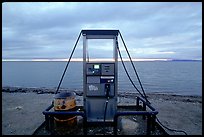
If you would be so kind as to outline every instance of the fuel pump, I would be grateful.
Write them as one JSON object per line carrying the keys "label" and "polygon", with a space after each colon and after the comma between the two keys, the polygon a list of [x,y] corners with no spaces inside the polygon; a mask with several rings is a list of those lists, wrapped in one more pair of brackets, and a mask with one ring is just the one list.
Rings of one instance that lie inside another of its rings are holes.
{"label": "fuel pump", "polygon": [[[114,121],[114,117],[117,111],[117,104],[118,72],[118,63],[117,44],[118,30],[82,30],[83,38],[83,87],[84,95],[83,93],[84,103],[84,107],[87,118],[87,122],[112,122]],[[87,40],[89,39],[112,39],[113,41],[113,57],[112,61],[90,61],[87,57],[87,51],[88,47]]]}

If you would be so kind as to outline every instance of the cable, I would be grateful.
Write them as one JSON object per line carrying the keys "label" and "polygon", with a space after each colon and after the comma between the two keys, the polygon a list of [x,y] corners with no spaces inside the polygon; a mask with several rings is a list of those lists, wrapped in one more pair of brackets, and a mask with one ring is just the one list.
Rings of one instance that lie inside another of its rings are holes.
{"label": "cable", "polygon": [[[122,41],[127,53],[131,63],[134,70],[135,74],[136,75],[139,82],[140,86],[142,90],[146,100],[147,100],[147,97],[144,90],[141,82],[138,74],[137,73],[137,72],[132,60],[127,48],[127,47],[124,41],[121,33],[120,34],[120,30],[119,32],[120,36],[122,40]],[[150,103],[149,100],[148,102]]]}
{"label": "cable", "polygon": [[55,94],[57,94],[60,87],[65,74],[71,59],[76,47],[79,40],[82,32],[81,31],[78,37],[74,47],[72,51],[68,61],[65,68],[60,81],[59,83],[56,91]]}
{"label": "cable", "polygon": [[[132,84],[135,88],[141,95],[142,97],[146,99],[147,102],[151,104],[148,100],[144,90],[138,74],[137,73],[136,69],[133,63],[130,55],[124,41],[121,33],[119,32],[121,38],[124,46],[131,62],[133,68],[138,80],[144,95],[144,96],[142,95],[133,82],[131,78],[128,73],[123,61],[122,58],[119,48],[118,44],[117,43],[117,47],[119,54],[119,55],[121,59],[122,64],[128,77]],[[157,117],[156,116],[157,121],[165,128],[171,131],[179,132],[183,132],[186,136],[187,134],[185,131],[181,130],[171,129],[165,126],[161,123]]]}
{"label": "cable", "polygon": [[158,117],[156,117],[157,121],[165,128],[171,131],[179,132],[183,132],[186,136],[187,134],[185,131],[181,130],[171,129],[165,126],[159,121]]}
{"label": "cable", "polygon": [[142,93],[141,95],[141,93],[135,85],[130,76],[125,66],[120,52],[118,44],[117,46],[118,52],[123,66],[126,73],[130,81],[134,87],[140,94],[143,98],[145,98],[147,102],[149,102],[145,97]]}

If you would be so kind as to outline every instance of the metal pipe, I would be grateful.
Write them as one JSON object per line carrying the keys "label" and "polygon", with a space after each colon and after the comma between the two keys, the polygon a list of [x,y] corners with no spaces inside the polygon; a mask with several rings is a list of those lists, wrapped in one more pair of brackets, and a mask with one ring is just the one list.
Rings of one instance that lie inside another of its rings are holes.
{"label": "metal pipe", "polygon": [[[143,104],[142,110],[146,112],[146,105],[144,101]],[[147,115],[143,115],[143,120],[145,120],[146,116]]]}
{"label": "metal pipe", "polygon": [[154,115],[158,114],[158,111],[153,111],[149,112],[145,111],[123,111],[121,112],[119,111],[114,115],[118,117],[119,116],[133,115]]}
{"label": "metal pipe", "polygon": [[81,115],[79,116],[85,117],[85,113],[84,112],[72,111],[65,111],[67,112],[61,111],[55,111],[51,112],[47,111],[43,111],[43,114],[46,115],[54,115],[52,116],[59,115]]}

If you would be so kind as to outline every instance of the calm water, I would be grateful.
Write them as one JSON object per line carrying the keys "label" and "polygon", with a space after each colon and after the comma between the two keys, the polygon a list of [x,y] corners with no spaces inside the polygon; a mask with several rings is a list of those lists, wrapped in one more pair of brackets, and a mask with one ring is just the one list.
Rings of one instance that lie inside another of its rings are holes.
{"label": "calm water", "polygon": [[[134,62],[141,81],[143,85],[144,90],[148,93],[154,92],[171,93],[182,95],[198,95],[202,96],[202,62],[184,61],[176,61],[174,62]],[[56,88],[66,65],[66,62],[2,62],[2,85],[5,86],[35,87],[43,87]],[[82,90],[82,81],[83,83],[82,74],[82,62],[71,62],[69,66],[61,86],[61,88],[66,88],[73,89]],[[131,84],[120,62],[119,63],[119,92],[127,91],[130,92],[137,92]],[[133,80],[139,89],[141,89],[131,67],[130,62],[126,62],[126,65]]]}

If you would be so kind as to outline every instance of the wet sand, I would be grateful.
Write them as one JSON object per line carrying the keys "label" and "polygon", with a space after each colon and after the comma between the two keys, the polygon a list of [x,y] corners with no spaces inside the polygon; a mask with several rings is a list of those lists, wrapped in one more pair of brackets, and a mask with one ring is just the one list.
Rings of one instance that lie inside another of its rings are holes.
{"label": "wet sand", "polygon": [[[42,89],[34,88],[23,88],[7,87],[3,87],[2,90],[2,135],[31,135],[35,130],[44,120],[44,115],[41,113],[52,103],[55,94],[51,94],[56,90],[52,89],[40,88]],[[159,113],[157,116],[162,123],[166,126],[174,129],[183,130],[189,135],[202,135],[202,97],[198,96],[184,96],[176,95],[154,94],[147,94],[148,98],[152,105]],[[118,99],[118,104],[135,104],[135,97],[139,94],[131,93],[120,93]],[[77,105],[83,105],[82,93],[79,91],[73,91],[77,93],[76,99]],[[170,135],[184,135],[180,132],[174,132],[166,130]]]}

